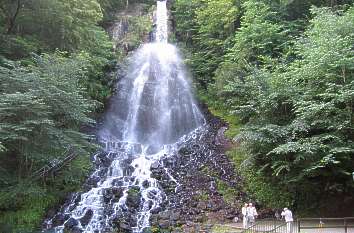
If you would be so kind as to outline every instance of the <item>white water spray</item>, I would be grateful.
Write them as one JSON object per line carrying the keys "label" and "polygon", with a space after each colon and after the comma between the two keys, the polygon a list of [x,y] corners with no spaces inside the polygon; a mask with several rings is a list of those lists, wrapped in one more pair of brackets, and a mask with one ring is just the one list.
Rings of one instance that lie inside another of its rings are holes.
{"label": "white water spray", "polygon": [[[100,164],[91,177],[92,180],[97,179],[96,185],[85,193],[81,194],[78,202],[73,201],[62,211],[66,220],[63,225],[56,227],[57,232],[63,232],[63,229],[69,227],[77,229],[81,232],[93,232],[97,233],[110,232],[117,223],[129,214],[134,216],[124,225],[129,225],[134,233],[140,233],[150,226],[149,220],[152,211],[158,209],[165,195],[158,185],[158,181],[151,177],[151,165],[158,162],[162,157],[176,150],[176,143],[204,124],[204,118],[200,112],[193,98],[183,63],[176,48],[172,45],[167,43],[168,37],[168,17],[166,5],[166,1],[157,1],[156,26],[156,42],[144,45],[130,58],[128,75],[119,82],[117,88],[118,94],[113,98],[103,126],[99,133],[100,142],[105,145],[105,156],[95,156],[95,162]],[[137,206],[130,200],[132,195],[140,197]],[[108,165],[101,161],[109,161]],[[53,219],[47,225],[53,224]],[[171,176],[171,181],[176,182]]]}
{"label": "white water spray", "polygon": [[168,37],[168,14],[166,5],[166,1],[157,1],[156,22],[157,27],[156,36],[156,42],[167,43]]}

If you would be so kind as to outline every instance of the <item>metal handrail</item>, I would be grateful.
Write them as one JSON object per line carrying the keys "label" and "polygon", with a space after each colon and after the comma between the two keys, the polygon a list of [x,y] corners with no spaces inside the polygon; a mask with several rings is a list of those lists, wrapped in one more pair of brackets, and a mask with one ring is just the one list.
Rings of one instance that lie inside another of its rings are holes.
{"label": "metal handrail", "polygon": [[[293,222],[292,229],[293,227],[293,232],[301,232],[301,230],[310,229],[318,229],[323,228],[332,229],[337,228],[344,229],[344,233],[348,233],[348,229],[354,228],[354,217],[346,217],[344,218],[300,218]],[[275,224],[280,220],[272,219],[265,219],[258,221],[253,225],[242,231],[242,233],[274,233],[282,227],[286,227],[286,223],[283,222],[279,225]],[[317,222],[318,220],[319,224],[318,225],[308,226],[303,226],[300,224],[308,221]],[[328,224],[328,221],[342,221],[343,224]],[[275,222],[272,224],[264,224],[267,222],[271,222],[272,220]]]}
{"label": "metal handrail", "polygon": [[354,220],[354,217],[345,217],[341,218],[299,218],[299,220],[343,220],[345,219],[350,220]]}
{"label": "metal handrail", "polygon": [[275,232],[281,228],[284,227],[286,227],[287,223],[284,223],[280,225],[274,229],[270,231],[266,231],[265,233],[268,233]]}
{"label": "metal handrail", "polygon": [[[244,233],[258,233],[271,232],[280,225],[276,223],[283,223],[283,222],[277,219],[273,218],[268,218],[270,219],[263,219],[258,221],[253,225],[241,232]],[[271,224],[264,224],[268,222]],[[284,224],[279,224],[282,225]]]}
{"label": "metal handrail", "polygon": [[[298,232],[301,232],[301,229],[316,229],[325,228],[330,229],[337,228],[344,229],[345,233],[349,232],[348,231],[348,228],[354,228],[354,217],[345,217],[343,218],[302,218],[298,219]],[[301,223],[308,221],[319,221],[319,224],[316,226],[301,226]],[[343,224],[334,224],[330,225],[326,224],[327,221],[343,221]],[[348,223],[350,219],[353,223],[352,224],[348,224]]]}

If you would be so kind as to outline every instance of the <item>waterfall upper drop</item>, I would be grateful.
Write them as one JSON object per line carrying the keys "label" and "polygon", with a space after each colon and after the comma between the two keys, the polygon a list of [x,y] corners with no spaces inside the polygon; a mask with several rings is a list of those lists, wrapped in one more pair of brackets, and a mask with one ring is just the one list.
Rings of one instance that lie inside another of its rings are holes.
{"label": "waterfall upper drop", "polygon": [[156,21],[157,28],[156,33],[156,42],[158,42],[167,43],[168,39],[168,14],[166,5],[166,1],[157,1]]}
{"label": "waterfall upper drop", "polygon": [[[195,136],[192,132],[203,126],[205,121],[194,100],[184,66],[177,49],[172,45],[167,43],[168,37],[168,17],[166,5],[166,1],[157,1],[156,26],[156,42],[144,45],[130,57],[127,75],[118,82],[116,95],[112,97],[110,106],[98,135],[100,142],[105,145],[105,149],[94,156],[95,170],[88,182],[90,188],[86,192],[76,194],[62,209],[56,216],[46,222],[47,228],[54,228],[56,232],[62,232],[66,229],[76,230],[72,232],[96,233],[111,232],[117,227],[127,226],[131,229],[127,232],[141,233],[150,226],[149,220],[152,212],[158,211],[164,198],[164,193],[157,180],[151,176],[151,166],[155,163],[162,164],[160,159],[164,156],[173,154],[181,142]],[[178,183],[165,169],[172,183]]]}
{"label": "waterfall upper drop", "polygon": [[168,30],[166,1],[157,1],[156,26],[156,38],[157,42],[143,45],[130,59],[130,63],[127,77],[120,81],[117,88],[118,93],[112,100],[111,106],[106,117],[104,125],[100,133],[100,137],[105,141],[114,141],[118,140],[145,144],[159,146],[172,143],[177,141],[177,139],[203,124],[204,119],[195,103],[188,80],[186,78],[185,68],[176,48],[172,45],[167,43],[167,38]]}

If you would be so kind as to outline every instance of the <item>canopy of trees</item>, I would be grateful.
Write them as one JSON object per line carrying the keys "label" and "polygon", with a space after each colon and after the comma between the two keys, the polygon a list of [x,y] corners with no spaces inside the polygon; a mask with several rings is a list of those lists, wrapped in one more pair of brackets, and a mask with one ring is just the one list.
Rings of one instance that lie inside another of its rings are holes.
{"label": "canopy of trees", "polygon": [[174,13],[176,24],[176,34],[182,45],[192,53],[187,59],[196,78],[196,84],[199,88],[201,98],[207,101],[210,106],[222,107],[229,114],[237,116],[241,125],[241,132],[233,139],[242,144],[230,153],[231,157],[242,157],[247,167],[245,174],[247,186],[253,197],[269,207],[279,208],[285,205],[291,205],[299,210],[308,210],[319,207],[330,200],[334,199],[339,202],[353,203],[354,182],[351,174],[354,170],[354,72],[354,8],[351,1],[310,1],[300,0],[290,1],[246,0],[175,0]]}

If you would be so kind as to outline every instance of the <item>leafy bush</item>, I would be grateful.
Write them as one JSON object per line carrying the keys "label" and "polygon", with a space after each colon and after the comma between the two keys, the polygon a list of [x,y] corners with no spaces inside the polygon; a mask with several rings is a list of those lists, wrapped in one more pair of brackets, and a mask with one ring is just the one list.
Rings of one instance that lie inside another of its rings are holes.
{"label": "leafy bush", "polygon": [[0,195],[0,232],[7,232],[21,233],[25,232],[33,232],[39,228],[49,209],[57,208],[66,198],[68,193],[80,190],[81,189],[81,185],[91,170],[91,163],[89,158],[86,154],[76,159],[62,171],[52,178],[47,178],[44,185],[28,180],[22,180],[18,183],[1,190]]}

